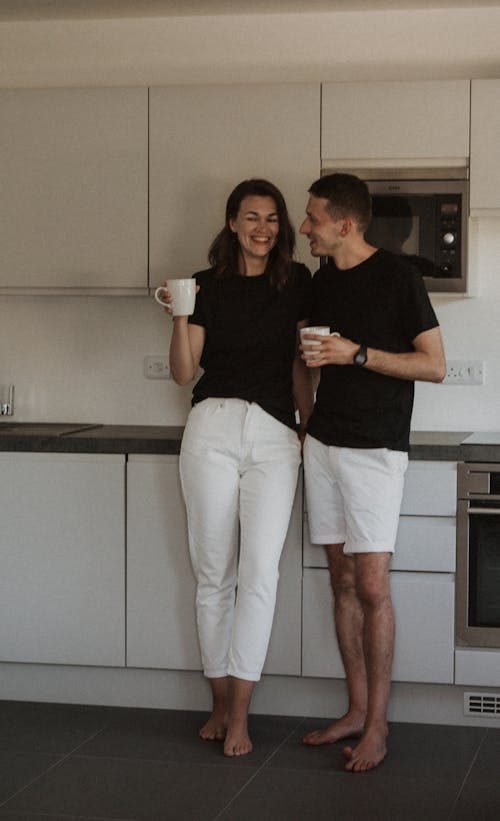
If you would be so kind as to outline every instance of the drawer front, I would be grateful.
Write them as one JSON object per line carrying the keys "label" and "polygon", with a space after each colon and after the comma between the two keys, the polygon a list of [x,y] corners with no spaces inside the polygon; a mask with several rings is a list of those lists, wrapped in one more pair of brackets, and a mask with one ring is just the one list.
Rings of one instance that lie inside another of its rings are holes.
{"label": "drawer front", "polygon": [[405,486],[401,508],[401,514],[406,515],[433,516],[456,516],[456,479],[457,473],[456,462],[443,462],[415,461],[409,463],[405,481]]}

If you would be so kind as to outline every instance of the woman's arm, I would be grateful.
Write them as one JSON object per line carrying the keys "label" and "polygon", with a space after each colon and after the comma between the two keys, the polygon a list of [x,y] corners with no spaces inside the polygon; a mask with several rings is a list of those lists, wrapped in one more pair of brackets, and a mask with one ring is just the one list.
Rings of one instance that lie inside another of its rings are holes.
{"label": "woman's arm", "polygon": [[203,326],[188,323],[188,318],[184,316],[174,317],[169,357],[172,377],[177,384],[182,385],[186,384],[195,378],[199,365],[205,341],[206,332]]}
{"label": "woman's arm", "polygon": [[301,438],[305,435],[305,431],[314,406],[314,398],[312,374],[301,357],[301,352],[299,347],[300,341],[300,328],[307,326],[307,319],[297,324],[297,339],[296,352],[293,364],[292,372],[293,388],[293,395],[295,407],[299,414]]}

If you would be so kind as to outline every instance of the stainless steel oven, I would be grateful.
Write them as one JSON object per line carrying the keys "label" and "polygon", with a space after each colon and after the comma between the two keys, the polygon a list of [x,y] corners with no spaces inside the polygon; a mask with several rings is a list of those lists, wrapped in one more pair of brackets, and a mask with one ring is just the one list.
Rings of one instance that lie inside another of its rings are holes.
{"label": "stainless steel oven", "polygon": [[465,463],[458,465],[457,545],[456,592],[456,643],[463,646],[500,648],[500,463]]}

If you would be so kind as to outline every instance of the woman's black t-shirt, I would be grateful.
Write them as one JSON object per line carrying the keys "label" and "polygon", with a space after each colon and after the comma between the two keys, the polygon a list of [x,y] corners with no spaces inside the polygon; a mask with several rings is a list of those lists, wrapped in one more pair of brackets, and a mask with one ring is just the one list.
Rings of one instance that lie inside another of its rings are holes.
{"label": "woman's black t-shirt", "polygon": [[[313,300],[310,318],[311,325],[326,325],[343,336],[372,348],[395,353],[414,351],[412,340],[423,332],[439,325],[419,271],[399,257],[380,249],[358,266],[345,270],[338,269],[333,262],[321,267],[313,277]],[[384,447],[407,452],[414,395],[414,382],[383,375],[362,367],[328,365],[323,367],[314,410],[308,426],[308,432],[326,445],[366,448]]]}
{"label": "woman's black t-shirt", "polygon": [[252,276],[216,277],[212,268],[194,274],[199,287],[194,313],[189,318],[189,323],[205,327],[206,337],[200,364],[205,371],[193,390],[193,404],[209,397],[238,398],[259,404],[264,410],[289,427],[295,428],[295,415],[292,394],[292,366],[296,350],[296,327],[298,322],[308,318],[310,309],[311,274],[303,264],[293,263],[290,281],[281,292],[271,286],[268,275]]}

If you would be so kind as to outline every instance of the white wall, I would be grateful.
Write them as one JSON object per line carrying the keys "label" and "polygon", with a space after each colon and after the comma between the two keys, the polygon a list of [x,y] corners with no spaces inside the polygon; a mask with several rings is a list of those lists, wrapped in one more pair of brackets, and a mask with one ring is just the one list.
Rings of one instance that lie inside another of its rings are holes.
{"label": "white wall", "polygon": [[[471,9],[313,14],[230,16],[139,20],[59,21],[0,24],[0,80],[5,87],[68,85],[128,85],[218,82],[304,81],[423,78],[500,77],[500,8],[477,8],[471,3]],[[16,383],[16,419],[113,423],[182,424],[188,411],[190,389],[142,378],[143,356],[165,352],[171,327],[159,308],[148,298],[85,298],[30,297],[0,297],[0,382]],[[479,296],[473,299],[435,298],[449,358],[485,359],[486,385],[479,387],[417,385],[413,429],[487,430],[500,428],[500,247],[500,220],[484,219],[474,225],[474,268],[479,284]]]}

